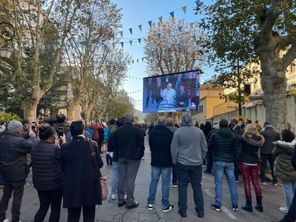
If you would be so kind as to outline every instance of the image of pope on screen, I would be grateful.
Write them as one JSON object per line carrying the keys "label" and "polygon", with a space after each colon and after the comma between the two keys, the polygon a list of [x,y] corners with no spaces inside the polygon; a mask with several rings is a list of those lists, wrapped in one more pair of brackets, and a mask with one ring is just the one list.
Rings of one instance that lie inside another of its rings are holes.
{"label": "image of pope on screen", "polygon": [[200,90],[200,71],[191,71],[187,72],[184,72],[159,76],[148,77],[143,79],[143,113],[169,112],[177,112],[194,111],[198,111],[199,104]]}

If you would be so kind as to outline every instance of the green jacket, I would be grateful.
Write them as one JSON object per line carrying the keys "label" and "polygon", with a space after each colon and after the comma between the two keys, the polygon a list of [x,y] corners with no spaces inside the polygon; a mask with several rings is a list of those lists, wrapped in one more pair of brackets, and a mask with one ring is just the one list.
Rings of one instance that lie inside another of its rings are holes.
{"label": "green jacket", "polygon": [[277,141],[273,143],[275,146],[273,150],[273,155],[276,157],[274,165],[274,170],[275,176],[279,178],[284,182],[292,182],[296,181],[296,171],[292,165],[291,160],[291,159],[295,144],[296,144],[296,140],[292,141],[294,142],[289,143],[282,141]]}
{"label": "green jacket", "polygon": [[208,146],[212,151],[213,161],[234,162],[236,156],[238,152],[236,151],[235,146],[235,136],[231,131],[229,128],[219,128],[216,132],[211,135]]}

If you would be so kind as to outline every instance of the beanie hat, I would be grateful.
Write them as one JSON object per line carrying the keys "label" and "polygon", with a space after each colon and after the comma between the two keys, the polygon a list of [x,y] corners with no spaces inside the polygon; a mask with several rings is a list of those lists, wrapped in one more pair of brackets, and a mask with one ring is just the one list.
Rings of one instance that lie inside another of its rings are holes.
{"label": "beanie hat", "polygon": [[18,121],[14,120],[10,121],[8,124],[7,131],[10,133],[16,133],[20,131],[23,127],[22,123]]}
{"label": "beanie hat", "polygon": [[73,121],[70,126],[70,131],[72,136],[77,136],[83,134],[84,126],[85,128],[84,123],[84,121],[80,120],[76,121]]}

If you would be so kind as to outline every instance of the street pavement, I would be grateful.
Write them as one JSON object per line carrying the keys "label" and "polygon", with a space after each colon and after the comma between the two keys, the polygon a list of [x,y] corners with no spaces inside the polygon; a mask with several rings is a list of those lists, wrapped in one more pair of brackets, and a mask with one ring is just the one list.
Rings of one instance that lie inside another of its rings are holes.
{"label": "street pavement", "polygon": [[[198,218],[196,214],[193,199],[192,188],[188,185],[188,205],[187,218],[181,218],[178,213],[177,200],[178,202],[178,192],[177,188],[170,188],[170,202],[176,207],[170,212],[166,213],[162,213],[161,208],[161,186],[159,185],[157,194],[155,210],[151,211],[147,210],[146,203],[150,181],[150,151],[146,149],[145,158],[142,162],[137,176],[135,192],[135,199],[140,203],[140,207],[130,210],[117,207],[117,202],[112,202],[104,201],[102,206],[98,206],[96,212],[96,221],[107,222],[128,222],[145,221],[149,222],[182,221],[199,221],[212,222],[216,221],[223,222],[239,221],[244,222],[265,222],[276,221],[282,218],[283,214],[277,210],[279,207],[284,206],[284,199],[281,186],[275,187],[270,184],[262,186],[263,196],[264,212],[260,213],[255,210],[253,213],[244,212],[241,208],[236,214],[232,212],[229,189],[226,180],[224,180],[223,192],[224,196],[222,212],[216,212],[210,209],[210,204],[214,203],[214,181],[212,175],[204,174],[202,180],[202,187],[204,196],[205,210],[205,214],[204,218]],[[21,212],[21,218],[22,222],[26,222],[33,221],[34,216],[39,206],[39,202],[36,190],[33,188],[31,177],[29,177],[27,182],[31,185],[26,184]],[[238,183],[239,201],[240,205],[245,203],[242,179],[241,176]],[[111,176],[111,166],[104,165],[102,171],[103,175],[107,175]],[[67,214],[66,210],[62,209],[60,222],[66,222]],[[10,206],[7,213],[10,219]],[[252,203],[255,205],[255,196]],[[45,220],[48,221],[48,214]],[[105,158],[104,153],[101,157]],[[252,191],[254,196],[254,189]]]}

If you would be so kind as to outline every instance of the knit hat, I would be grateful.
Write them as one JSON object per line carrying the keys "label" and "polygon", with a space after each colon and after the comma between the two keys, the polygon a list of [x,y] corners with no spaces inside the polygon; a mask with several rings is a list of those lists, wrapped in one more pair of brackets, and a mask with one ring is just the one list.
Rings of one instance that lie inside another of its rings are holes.
{"label": "knit hat", "polygon": [[9,122],[7,127],[7,131],[10,133],[16,133],[20,131],[23,127],[22,123],[18,121],[14,120],[13,120]]}
{"label": "knit hat", "polygon": [[85,127],[84,122],[83,120],[79,120],[77,121],[73,121],[70,126],[70,131],[72,136],[77,136],[83,134],[83,131]]}

